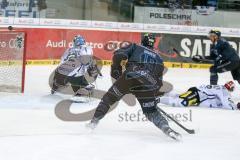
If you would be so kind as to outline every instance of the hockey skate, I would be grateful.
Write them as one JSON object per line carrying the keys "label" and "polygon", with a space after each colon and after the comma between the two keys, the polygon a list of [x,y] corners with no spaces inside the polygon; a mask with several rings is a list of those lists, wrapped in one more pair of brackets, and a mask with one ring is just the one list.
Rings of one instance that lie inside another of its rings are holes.
{"label": "hockey skate", "polygon": [[86,128],[90,130],[94,130],[97,126],[99,122],[99,120],[94,118],[90,121],[90,122],[86,124]]}
{"label": "hockey skate", "polygon": [[53,95],[57,92],[55,90],[51,89],[51,95]]}
{"label": "hockey skate", "polygon": [[178,133],[169,127],[167,127],[163,129],[163,132],[169,137],[177,141],[180,141],[182,138],[181,134]]}

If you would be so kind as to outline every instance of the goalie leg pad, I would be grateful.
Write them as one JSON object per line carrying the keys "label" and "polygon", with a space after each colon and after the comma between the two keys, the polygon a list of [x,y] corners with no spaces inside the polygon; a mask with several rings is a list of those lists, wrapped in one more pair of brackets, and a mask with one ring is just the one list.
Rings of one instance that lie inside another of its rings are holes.
{"label": "goalie leg pad", "polygon": [[56,71],[53,79],[53,83],[52,90],[57,91],[58,89],[63,87],[67,85],[68,81],[68,77],[57,72]]}
{"label": "goalie leg pad", "polygon": [[84,76],[79,76],[81,77],[71,77],[70,76],[69,81],[74,92],[75,93],[81,88],[83,88],[87,86],[88,84],[88,83]]}

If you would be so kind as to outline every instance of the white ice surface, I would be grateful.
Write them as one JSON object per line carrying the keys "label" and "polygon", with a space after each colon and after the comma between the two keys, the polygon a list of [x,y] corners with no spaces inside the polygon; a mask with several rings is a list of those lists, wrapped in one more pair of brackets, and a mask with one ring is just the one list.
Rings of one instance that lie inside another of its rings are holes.
{"label": "white ice surface", "polygon": [[[144,117],[140,111],[139,122],[137,117],[133,117],[131,122],[128,117],[122,121],[122,118],[126,113],[136,115],[140,109],[139,103],[134,107],[129,107],[122,100],[115,110],[106,116],[101,122],[98,127],[93,133],[89,133],[84,127],[86,122],[65,122],[60,120],[55,116],[54,111],[55,106],[61,99],[54,97],[49,97],[48,77],[56,66],[28,66],[26,72],[26,86],[24,95],[0,93],[0,160],[148,160],[157,160],[155,159],[167,160],[239,160],[240,154],[239,150],[240,144],[240,112],[236,111],[199,108],[175,108],[164,106],[162,107],[166,112],[174,114],[186,114],[189,121],[180,123],[190,128],[196,129],[196,135],[190,135],[170,121],[170,125],[184,136],[182,142],[176,142],[170,139],[149,122],[141,121]],[[175,69],[170,69],[163,79],[174,84],[175,91],[182,92],[191,86],[198,85],[209,82],[209,74],[207,70]],[[110,87],[111,83],[109,75],[109,67],[103,68],[104,78],[97,80],[97,88],[106,90]],[[98,105],[99,100],[95,100],[87,104],[75,104],[72,110],[77,113],[82,108],[93,108]],[[230,74],[224,74],[220,76],[220,84],[231,79]],[[239,99],[240,91],[240,86],[237,84],[237,90],[233,95],[235,100]],[[191,122],[189,118],[191,112]]]}

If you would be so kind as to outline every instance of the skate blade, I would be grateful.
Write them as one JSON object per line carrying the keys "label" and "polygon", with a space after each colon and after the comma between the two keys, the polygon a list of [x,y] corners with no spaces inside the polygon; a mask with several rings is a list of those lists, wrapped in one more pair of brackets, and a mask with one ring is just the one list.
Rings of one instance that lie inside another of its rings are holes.
{"label": "skate blade", "polygon": [[182,140],[182,136],[180,134],[176,134],[172,132],[170,134],[169,132],[169,137],[177,141],[181,141]]}
{"label": "skate blade", "polygon": [[89,98],[85,97],[71,97],[73,98],[69,99],[75,103],[88,103],[90,101]]}

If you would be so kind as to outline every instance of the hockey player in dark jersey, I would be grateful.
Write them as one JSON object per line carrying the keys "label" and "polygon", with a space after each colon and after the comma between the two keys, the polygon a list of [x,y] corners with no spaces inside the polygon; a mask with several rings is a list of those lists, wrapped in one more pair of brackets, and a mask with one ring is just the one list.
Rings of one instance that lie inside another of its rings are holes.
{"label": "hockey player in dark jersey", "polygon": [[193,61],[199,62],[203,61],[207,59],[212,60],[214,65],[210,68],[210,84],[213,85],[217,85],[218,81],[218,73],[222,73],[224,72],[231,71],[234,80],[237,80],[240,84],[240,59],[236,51],[225,39],[221,38],[221,32],[218,30],[211,30],[209,33],[209,39],[210,39],[212,43],[210,52],[210,56],[207,56],[203,57],[198,55],[193,57]]}
{"label": "hockey player in dark jersey", "polygon": [[[164,68],[163,61],[161,57],[153,50],[153,48],[155,41],[155,36],[152,34],[148,34],[146,33],[143,37],[142,42],[142,46],[134,43],[127,46],[118,50],[114,54],[113,59],[113,63],[111,67],[111,75],[116,81],[104,96],[99,104],[91,121],[87,126],[90,128],[94,129],[102,118],[106,115],[112,105],[121,99],[125,95],[130,93],[134,95],[137,99],[140,104],[143,111],[147,119],[153,123],[167,135],[172,138],[177,140],[181,137],[179,133],[176,132],[169,127],[168,122],[158,110],[156,101],[158,92],[162,85],[162,76]],[[126,69],[123,73],[122,70],[121,62],[127,60]]]}

